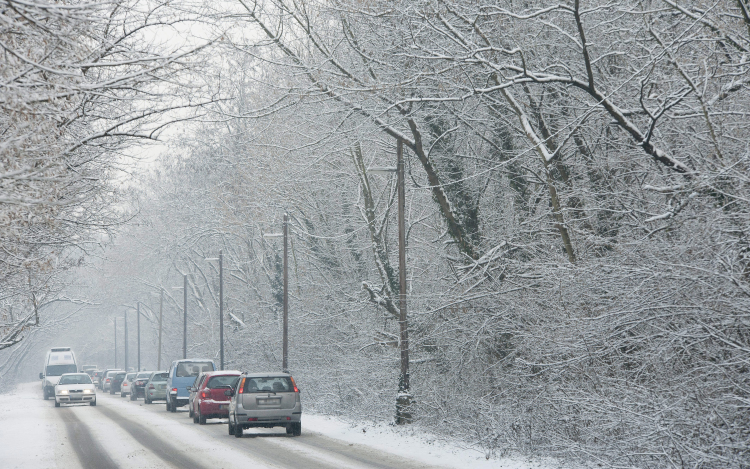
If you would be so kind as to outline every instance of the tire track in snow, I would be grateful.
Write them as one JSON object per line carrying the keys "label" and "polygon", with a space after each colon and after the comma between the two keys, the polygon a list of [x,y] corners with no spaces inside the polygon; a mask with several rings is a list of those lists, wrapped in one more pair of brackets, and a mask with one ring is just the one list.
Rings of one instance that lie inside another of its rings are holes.
{"label": "tire track in snow", "polygon": [[82,467],[95,469],[102,468],[114,468],[119,467],[102,447],[92,436],[87,426],[79,420],[73,411],[69,408],[59,408],[59,414],[65,424],[68,435],[68,441],[72,445]]}
{"label": "tire track in snow", "polygon": [[101,413],[114,422],[128,433],[140,444],[145,448],[149,449],[153,454],[170,466],[185,469],[210,469],[191,458],[182,450],[162,439],[160,436],[116,412],[105,407],[101,407],[97,406]]}

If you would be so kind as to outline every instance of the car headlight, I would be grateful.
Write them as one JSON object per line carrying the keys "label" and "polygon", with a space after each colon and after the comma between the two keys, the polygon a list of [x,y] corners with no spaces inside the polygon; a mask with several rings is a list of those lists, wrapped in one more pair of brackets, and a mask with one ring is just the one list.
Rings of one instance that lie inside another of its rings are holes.
{"label": "car headlight", "polygon": [[59,390],[58,394],[62,394],[66,395],[69,394],[68,390]]}
{"label": "car headlight", "polygon": [[93,393],[94,391],[90,389],[85,389],[84,388],[83,393],[88,394]]}

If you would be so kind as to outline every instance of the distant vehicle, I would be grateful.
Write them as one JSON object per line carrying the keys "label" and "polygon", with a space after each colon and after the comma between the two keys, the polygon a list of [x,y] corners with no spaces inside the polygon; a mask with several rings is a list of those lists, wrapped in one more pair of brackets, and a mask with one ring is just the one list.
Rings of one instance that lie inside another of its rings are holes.
{"label": "distant vehicle", "polygon": [[192,418],[194,417],[194,411],[193,404],[198,388],[200,388],[207,374],[211,372],[202,372],[196,379],[193,385],[188,387],[189,396],[188,401],[189,417]]}
{"label": "distant vehicle", "polygon": [[214,418],[227,418],[230,397],[225,395],[225,391],[233,389],[236,385],[242,372],[236,371],[216,371],[204,373],[199,383],[195,386],[191,387],[191,394],[195,395],[192,405],[193,422],[201,425],[205,425],[207,419]]}
{"label": "distant vehicle", "polygon": [[170,367],[167,385],[167,400],[166,405],[167,411],[176,412],[176,408],[188,404],[189,396],[187,388],[193,385],[200,372],[213,371],[217,370],[212,360],[204,359],[185,359],[174,361]]}
{"label": "distant vehicle", "polygon": [[59,407],[64,403],[88,403],[92,406],[96,406],[96,389],[90,377],[87,373],[66,373],[61,376],[54,390],[55,402],[55,407]]}
{"label": "distant vehicle", "polygon": [[153,372],[149,378],[146,384],[144,400],[144,404],[150,404],[155,400],[166,400],[167,396],[167,381],[169,374],[168,370],[161,372]]}
{"label": "distant vehicle", "polygon": [[54,389],[61,376],[66,373],[78,373],[77,365],[74,353],[70,347],[54,347],[49,350],[46,356],[44,364],[44,371],[38,375],[42,383],[43,397],[46,401],[50,397],[55,397]]}
{"label": "distant vehicle", "polygon": [[138,373],[128,373],[123,381],[121,385],[120,392],[120,398],[127,396],[125,395],[130,395],[131,392],[132,382],[135,377]]}
{"label": "distant vehicle", "polygon": [[92,376],[92,374],[97,368],[97,366],[95,365],[85,365],[81,366],[81,372],[89,374],[89,376]]}
{"label": "distant vehicle", "polygon": [[101,383],[100,382],[100,387],[102,391],[106,392],[110,390],[111,381],[114,375],[118,373],[123,371],[119,369],[109,369],[104,372]]}
{"label": "distant vehicle", "polygon": [[121,386],[127,375],[127,372],[123,371],[119,371],[112,376],[109,387],[109,391],[111,395],[112,395],[121,391]]}
{"label": "distant vehicle", "polygon": [[238,438],[242,437],[244,428],[257,427],[263,427],[270,428],[278,426],[286,427],[286,433],[295,436],[301,435],[301,421],[302,409],[299,390],[292,376],[286,373],[247,373],[242,374],[236,389],[225,390],[225,395],[231,397],[229,409],[228,433]]}
{"label": "distant vehicle", "polygon": [[140,397],[145,397],[145,387],[152,373],[151,371],[142,371],[137,374],[133,382],[130,395],[130,400],[132,401],[136,400]]}
{"label": "distant vehicle", "polygon": [[101,370],[94,370],[90,375],[94,384],[98,387],[100,387],[99,385],[103,371]]}

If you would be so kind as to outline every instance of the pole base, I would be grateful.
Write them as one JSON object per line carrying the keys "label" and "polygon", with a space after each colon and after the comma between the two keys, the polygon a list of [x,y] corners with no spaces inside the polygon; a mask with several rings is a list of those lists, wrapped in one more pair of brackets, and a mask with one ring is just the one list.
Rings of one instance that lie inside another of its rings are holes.
{"label": "pole base", "polygon": [[402,393],[397,397],[396,410],[396,425],[412,424],[412,406],[414,403],[413,399],[411,395],[407,393]]}

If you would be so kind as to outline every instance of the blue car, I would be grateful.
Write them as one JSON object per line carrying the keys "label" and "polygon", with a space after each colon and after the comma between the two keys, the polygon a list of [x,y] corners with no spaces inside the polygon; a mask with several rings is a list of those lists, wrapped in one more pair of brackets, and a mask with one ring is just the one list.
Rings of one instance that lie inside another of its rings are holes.
{"label": "blue car", "polygon": [[186,406],[189,400],[189,393],[188,388],[192,387],[196,379],[202,372],[215,371],[216,367],[213,360],[205,359],[185,359],[172,362],[167,380],[167,386],[166,409],[171,412],[176,412],[177,407]]}

